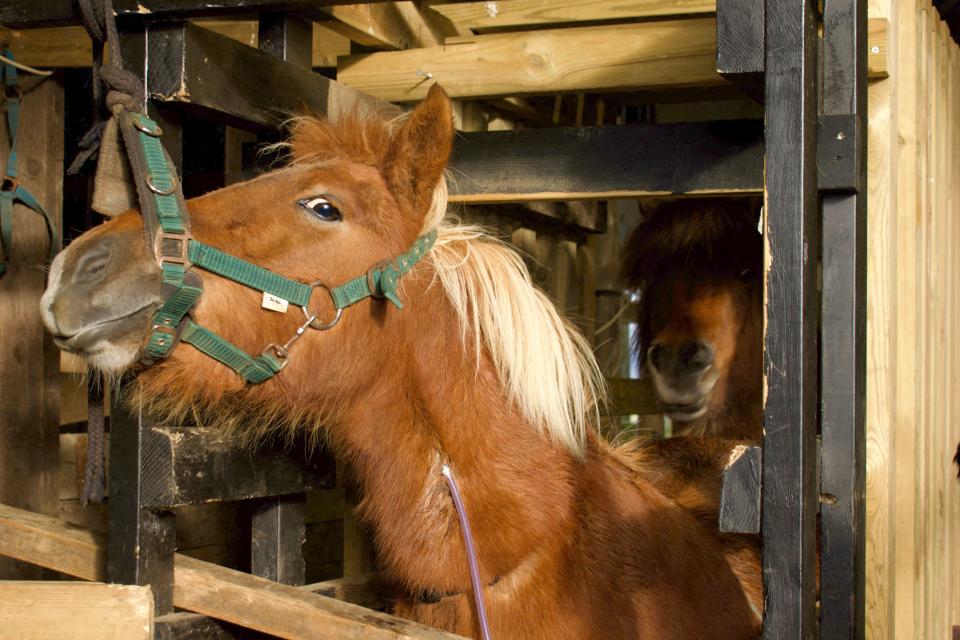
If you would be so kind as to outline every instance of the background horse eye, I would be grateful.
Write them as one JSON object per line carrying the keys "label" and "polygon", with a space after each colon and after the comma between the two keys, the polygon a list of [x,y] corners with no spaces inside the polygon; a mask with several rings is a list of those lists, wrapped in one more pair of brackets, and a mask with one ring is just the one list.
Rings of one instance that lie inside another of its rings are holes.
{"label": "background horse eye", "polygon": [[298,203],[303,207],[319,218],[326,221],[337,221],[342,219],[342,215],[338,208],[331,203],[331,201],[324,197],[315,197],[298,200]]}

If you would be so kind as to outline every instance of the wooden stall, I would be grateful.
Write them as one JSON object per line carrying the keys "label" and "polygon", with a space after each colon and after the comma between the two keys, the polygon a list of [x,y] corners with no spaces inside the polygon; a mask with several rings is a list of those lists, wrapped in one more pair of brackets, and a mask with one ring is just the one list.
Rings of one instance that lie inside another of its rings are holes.
{"label": "wooden stall", "polygon": [[[960,486],[950,461],[960,441],[957,407],[960,336],[953,328],[960,277],[955,194],[960,174],[960,50],[930,0],[869,0],[817,3],[775,0],[759,4],[745,0],[414,2],[355,4],[297,2],[114,0],[129,56],[147,83],[151,113],[164,124],[166,142],[188,180],[190,123],[216,123],[220,186],[256,173],[250,149],[274,138],[282,115],[304,108],[331,115],[356,103],[363,109],[411,104],[438,81],[456,101],[458,135],[450,174],[451,200],[463,218],[493,227],[524,253],[535,280],[594,343],[613,393],[611,429],[662,430],[663,423],[648,385],[630,377],[631,298],[619,280],[620,249],[644,199],[765,193],[767,254],[765,439],[763,489],[768,638],[948,638],[960,623]],[[84,382],[69,381],[64,399],[60,494],[56,485],[57,356],[27,309],[36,307],[42,256],[30,256],[34,267],[0,283],[0,377],[19,376],[32,391],[25,405],[0,404],[0,543],[0,555],[37,562],[47,567],[76,578],[151,585],[159,639],[203,629],[230,639],[239,625],[287,637],[369,631],[372,637],[446,638],[440,633],[320,597],[317,592],[366,606],[376,605],[362,533],[348,514],[351,497],[328,459],[305,461],[277,454],[252,463],[230,443],[113,409],[111,509],[79,505],[76,486],[83,455]],[[25,151],[56,167],[32,176],[53,208],[59,202],[64,69],[90,66],[91,45],[71,2],[15,0],[0,9],[0,34],[21,63],[62,70],[33,94],[32,118],[45,114],[52,133]],[[221,475],[195,483],[202,457],[216,459]],[[816,593],[817,515],[821,516],[822,592]],[[244,605],[263,592],[271,595],[262,616]],[[22,509],[55,516],[86,527],[83,533]],[[40,577],[36,569],[19,566],[1,577]],[[15,368],[23,349],[37,355],[26,369]],[[344,579],[303,586],[310,575]],[[253,534],[227,535],[241,521]],[[24,410],[39,427],[26,433]],[[240,564],[257,577],[220,567]],[[174,605],[204,615],[172,613]],[[24,223],[24,242],[35,240]]]}
{"label": "wooden stall", "polygon": [[870,638],[956,638],[960,615],[960,485],[952,459],[960,439],[957,404],[960,334],[957,330],[958,254],[957,188],[960,183],[960,112],[960,50],[934,6],[927,2],[871,0],[871,15],[889,18],[890,78],[869,87],[869,244],[867,422],[867,474],[866,636]]}

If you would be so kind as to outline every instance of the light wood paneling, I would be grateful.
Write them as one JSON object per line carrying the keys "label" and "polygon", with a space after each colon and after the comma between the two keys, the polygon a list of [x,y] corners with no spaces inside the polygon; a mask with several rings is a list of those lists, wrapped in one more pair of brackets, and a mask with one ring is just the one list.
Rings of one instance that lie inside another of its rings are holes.
{"label": "light wood paneling", "polygon": [[955,189],[960,180],[960,51],[931,5],[923,0],[872,0],[871,16],[890,17],[891,77],[870,87],[869,142],[868,439],[867,639],[949,638],[952,626],[960,623],[960,487],[950,460],[960,439],[957,410],[960,334],[956,327],[960,229],[957,219]]}
{"label": "light wood paneling", "polygon": [[46,582],[12,581],[0,583],[0,637],[21,640],[153,640],[153,598],[149,587],[76,582]]}

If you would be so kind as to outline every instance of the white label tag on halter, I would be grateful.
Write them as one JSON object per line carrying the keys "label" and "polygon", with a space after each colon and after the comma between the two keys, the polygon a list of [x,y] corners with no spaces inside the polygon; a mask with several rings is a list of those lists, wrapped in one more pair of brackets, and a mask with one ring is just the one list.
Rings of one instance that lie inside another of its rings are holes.
{"label": "white label tag on halter", "polygon": [[266,292],[263,292],[262,304],[262,308],[279,312],[284,313],[287,311],[289,304],[287,300]]}

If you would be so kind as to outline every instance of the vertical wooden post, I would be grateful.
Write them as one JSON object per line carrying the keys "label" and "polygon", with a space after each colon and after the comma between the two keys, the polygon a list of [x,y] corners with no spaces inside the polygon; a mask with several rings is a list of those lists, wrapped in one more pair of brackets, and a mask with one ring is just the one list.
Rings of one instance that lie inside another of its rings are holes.
{"label": "vertical wooden post", "polygon": [[821,374],[822,443],[821,466],[821,638],[851,639],[864,637],[864,596],[866,436],[865,432],[866,340],[867,207],[866,160],[867,11],[866,0],[838,0],[827,4],[824,15],[822,109],[818,167],[820,178],[837,187],[823,195],[822,261]]}
{"label": "vertical wooden post", "polygon": [[[149,437],[150,420],[138,410],[132,410],[115,393],[111,400],[111,430],[109,442],[111,466],[108,481],[110,500],[107,578],[112,582],[135,585],[151,585],[157,616],[173,612],[173,565],[176,537],[176,519],[171,511],[153,511],[142,506],[142,485],[149,462],[145,461],[144,441]],[[144,79],[149,94],[152,57],[176,54],[162,43],[162,27],[158,26],[155,34],[149,26],[123,34],[123,48],[126,66]],[[180,114],[170,109],[159,111],[151,108],[148,113],[159,122],[164,132],[163,143],[179,172],[182,165],[182,131]]]}
{"label": "vertical wooden post", "polygon": [[[13,247],[9,270],[0,281],[0,379],[4,390],[0,395],[0,503],[51,515],[58,513],[59,353],[43,326],[39,313],[39,300],[45,288],[48,238],[43,219],[17,204],[14,209]],[[61,222],[64,140],[64,97],[62,81],[56,77],[38,79],[27,76],[20,81],[23,90],[18,141],[18,174],[24,185],[42,203],[58,226]],[[2,559],[0,563],[0,578],[38,578],[40,569]],[[9,146],[6,119],[0,121],[0,167],[5,168]]]}
{"label": "vertical wooden post", "polygon": [[763,637],[767,640],[804,640],[815,637],[817,624],[815,584],[816,520],[819,493],[817,478],[818,359],[817,342],[818,297],[816,288],[819,235],[816,170],[817,94],[817,25],[811,0],[767,0],[765,22],[765,265],[764,406],[764,442],[762,529],[764,538],[763,567],[766,607]]}

